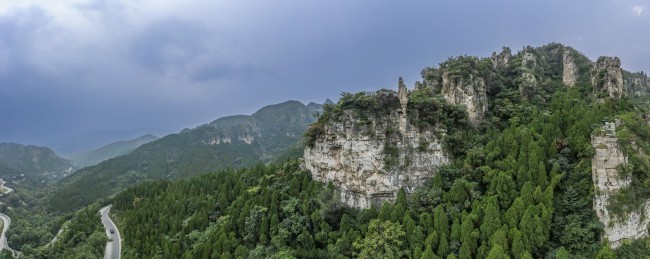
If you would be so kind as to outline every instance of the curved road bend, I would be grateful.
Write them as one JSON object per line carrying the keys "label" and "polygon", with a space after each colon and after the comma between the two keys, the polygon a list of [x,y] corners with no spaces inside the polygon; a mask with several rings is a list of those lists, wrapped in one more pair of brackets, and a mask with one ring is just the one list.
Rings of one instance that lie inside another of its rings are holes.
{"label": "curved road bend", "polygon": [[[118,229],[108,215],[110,211],[111,205],[101,208],[99,212],[101,215],[102,224],[104,225],[106,234],[109,238],[109,242],[106,245],[104,259],[117,259],[121,258],[121,238]],[[113,233],[110,232],[111,228],[115,232]]]}
{"label": "curved road bend", "polygon": [[11,223],[11,219],[6,215],[2,213],[0,213],[0,219],[4,222],[2,232],[0,238],[0,250],[5,249],[9,250],[12,254],[13,256],[17,256],[17,251],[14,250],[8,247],[7,239],[5,235]]}

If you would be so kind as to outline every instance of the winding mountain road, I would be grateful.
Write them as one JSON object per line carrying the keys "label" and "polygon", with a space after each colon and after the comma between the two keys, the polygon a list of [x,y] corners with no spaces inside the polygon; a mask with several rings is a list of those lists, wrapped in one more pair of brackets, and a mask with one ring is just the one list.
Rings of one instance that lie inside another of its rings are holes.
{"label": "winding mountain road", "polygon": [[101,215],[102,224],[104,225],[106,233],[109,239],[109,242],[107,242],[105,250],[104,259],[117,259],[121,258],[121,243],[122,239],[117,228],[113,222],[109,217],[110,209],[112,205],[101,208],[99,212]]}
{"label": "winding mountain road", "polygon": [[0,238],[0,250],[5,249],[9,250],[11,252],[13,256],[16,256],[18,252],[8,247],[7,239],[5,235],[11,223],[11,219],[6,215],[2,213],[0,213],[0,219],[4,222],[2,232]]}

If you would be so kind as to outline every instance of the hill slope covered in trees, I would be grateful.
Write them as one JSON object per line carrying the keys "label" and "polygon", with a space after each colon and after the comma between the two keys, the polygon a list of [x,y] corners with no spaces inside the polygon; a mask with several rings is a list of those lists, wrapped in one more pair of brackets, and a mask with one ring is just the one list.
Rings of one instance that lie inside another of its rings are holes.
{"label": "hill slope covered in trees", "polygon": [[270,161],[296,143],[314,119],[314,115],[320,111],[320,105],[311,103],[308,106],[294,100],[278,104],[266,106],[253,114],[223,117],[212,122],[192,129],[186,129],[176,134],[172,134],[143,145],[126,155],[105,161],[97,165],[85,168],[64,179],[52,195],[50,205],[55,210],[68,211],[87,205],[101,198],[107,197],[126,187],[146,180],[159,179],[180,179],[207,173],[224,168],[236,168],[254,165],[261,161]]}
{"label": "hill slope covered in trees", "polygon": [[[128,256],[147,258],[166,256],[179,258],[248,257],[289,258],[293,257],[430,258],[637,258],[650,256],[648,239],[625,242],[614,251],[602,237],[603,227],[592,207],[594,192],[591,163],[594,153],[591,136],[600,131],[604,122],[621,120],[620,142],[624,147],[633,142],[640,148],[647,148],[650,136],[644,115],[649,109],[628,97],[605,98],[586,76],[577,76],[573,86],[567,87],[550,57],[558,46],[553,44],[532,50],[548,63],[526,72],[536,77],[536,84],[516,79],[523,73],[517,65],[492,74],[487,90],[488,108],[480,124],[473,127],[457,127],[443,139],[453,161],[441,167],[433,177],[409,194],[399,191],[394,202],[362,209],[351,209],[341,203],[335,186],[313,181],[309,173],[300,168],[298,160],[284,164],[223,171],[179,182],[157,181],[132,187],[113,198],[120,227],[125,229],[125,251]],[[450,122],[448,127],[471,124],[467,115],[447,118],[445,99],[424,87],[414,91],[420,100],[411,109],[418,111],[421,125]],[[362,111],[387,108],[373,104],[389,95],[384,91],[380,94],[345,94],[338,104],[327,106],[323,115],[307,134],[307,141],[319,133],[319,124],[331,119],[333,114],[351,108]],[[626,171],[632,176],[632,198],[648,199],[648,157],[637,153]],[[466,69],[485,69],[477,59],[463,57],[450,60],[443,65]],[[423,76],[432,75],[425,70]]]}

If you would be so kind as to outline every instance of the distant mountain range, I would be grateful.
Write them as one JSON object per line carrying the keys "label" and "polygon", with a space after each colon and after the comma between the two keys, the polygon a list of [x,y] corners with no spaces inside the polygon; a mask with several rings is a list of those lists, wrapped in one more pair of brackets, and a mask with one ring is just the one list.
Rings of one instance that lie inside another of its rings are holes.
{"label": "distant mountain range", "polygon": [[81,168],[94,165],[109,159],[123,155],[126,155],[140,146],[158,139],[156,136],[149,134],[133,139],[115,142],[94,150],[81,152],[70,155],[67,157],[72,161],[76,168]]}
{"label": "distant mountain range", "polygon": [[73,167],[72,162],[55,154],[51,149],[44,147],[40,147],[31,145],[27,146],[13,143],[0,143],[0,177],[14,177],[22,175],[30,177],[42,177],[50,179],[58,179],[63,177],[72,171]]}
{"label": "distant mountain range", "polygon": [[140,129],[120,130],[106,130],[93,132],[81,135],[67,137],[58,139],[44,143],[44,146],[49,147],[59,154],[66,155],[90,151],[115,142],[137,138],[149,134],[159,136],[163,136],[169,134],[171,131],[155,128],[138,128]]}
{"label": "distant mountain range", "polygon": [[314,103],[306,105],[296,101],[288,101],[283,103],[267,106],[250,115],[227,116],[192,129],[186,129],[176,134],[172,134],[141,146],[129,153],[80,170],[61,181],[60,185],[51,197],[51,207],[61,210],[68,210],[78,208],[101,198],[109,196],[126,187],[146,180],[159,179],[178,179],[207,173],[224,168],[236,168],[254,165],[260,162],[268,162],[281,155],[290,148],[296,150],[295,145],[315,118],[322,110],[322,105]]}

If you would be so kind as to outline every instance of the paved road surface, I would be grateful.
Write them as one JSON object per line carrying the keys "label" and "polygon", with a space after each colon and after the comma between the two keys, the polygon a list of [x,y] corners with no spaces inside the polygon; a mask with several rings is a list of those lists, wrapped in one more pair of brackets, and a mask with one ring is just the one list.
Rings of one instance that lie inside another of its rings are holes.
{"label": "paved road surface", "polygon": [[[105,250],[104,259],[119,259],[121,256],[121,238],[119,232],[117,228],[108,215],[110,211],[111,205],[100,209],[101,219],[103,224],[105,228],[106,233],[109,238],[109,242],[107,244]],[[110,229],[114,229],[114,233],[110,233]],[[110,241],[111,237],[113,241]]]}
{"label": "paved road surface", "polygon": [[11,219],[6,215],[2,213],[0,213],[0,219],[4,222],[2,232],[0,238],[0,250],[5,249],[9,250],[15,257],[17,252],[10,248],[9,247],[7,243],[7,239],[5,235],[10,225],[11,221]]}
{"label": "paved road surface", "polygon": [[1,186],[6,190],[1,194],[7,194],[13,191],[13,189],[3,185],[6,183],[3,179],[0,179],[0,186]]}

